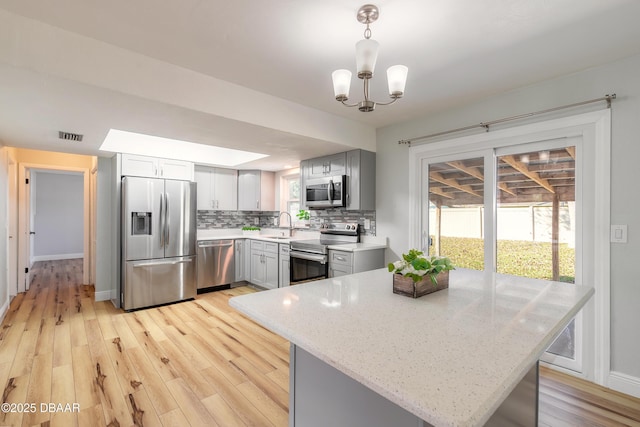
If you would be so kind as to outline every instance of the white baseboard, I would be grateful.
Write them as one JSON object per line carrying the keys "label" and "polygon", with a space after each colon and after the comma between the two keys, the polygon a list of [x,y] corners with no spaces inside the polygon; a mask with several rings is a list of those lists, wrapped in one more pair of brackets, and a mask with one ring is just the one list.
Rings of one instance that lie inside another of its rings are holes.
{"label": "white baseboard", "polygon": [[10,304],[11,298],[9,297],[7,297],[7,299],[0,309],[0,323],[3,321],[8,311]]}
{"label": "white baseboard", "polygon": [[640,378],[632,376],[618,372],[613,371],[610,372],[608,384],[611,389],[630,395],[635,397],[640,398]]}
{"label": "white baseboard", "polygon": [[98,291],[100,292],[95,292],[95,301],[104,301],[111,300],[111,291]]}
{"label": "white baseboard", "polygon": [[45,255],[33,256],[32,262],[44,261],[61,260],[72,259],[83,258],[85,254],[81,253],[73,253],[71,254],[61,254]]}

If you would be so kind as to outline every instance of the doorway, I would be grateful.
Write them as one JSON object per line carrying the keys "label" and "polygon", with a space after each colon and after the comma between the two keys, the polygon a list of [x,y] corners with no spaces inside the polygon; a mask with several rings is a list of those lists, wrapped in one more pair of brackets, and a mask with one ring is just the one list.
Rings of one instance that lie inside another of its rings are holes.
{"label": "doorway", "polygon": [[83,283],[88,284],[90,280],[90,236],[91,232],[90,209],[91,190],[89,169],[40,164],[19,163],[18,194],[18,216],[19,220],[17,292],[23,292],[29,289],[30,279],[30,271],[35,261],[49,259],[59,259],[82,258],[83,272]]}

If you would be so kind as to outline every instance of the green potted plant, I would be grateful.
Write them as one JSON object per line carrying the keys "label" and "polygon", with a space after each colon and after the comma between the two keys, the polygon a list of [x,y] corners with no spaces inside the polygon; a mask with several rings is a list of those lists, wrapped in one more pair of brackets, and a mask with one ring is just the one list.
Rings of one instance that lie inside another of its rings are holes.
{"label": "green potted plant", "polygon": [[306,210],[302,209],[300,209],[296,216],[297,217],[299,221],[297,222],[304,226],[308,226],[309,225],[310,217],[310,212]]}
{"label": "green potted plant", "polygon": [[243,226],[242,229],[243,235],[259,235],[261,230],[260,227],[256,226]]}
{"label": "green potted plant", "polygon": [[407,254],[403,254],[401,260],[388,264],[388,270],[394,273],[393,278],[393,292],[399,294],[410,296],[416,298],[435,291],[448,288],[449,280],[449,271],[455,269],[450,259],[446,257],[425,255],[423,252],[416,249],[411,249]]}

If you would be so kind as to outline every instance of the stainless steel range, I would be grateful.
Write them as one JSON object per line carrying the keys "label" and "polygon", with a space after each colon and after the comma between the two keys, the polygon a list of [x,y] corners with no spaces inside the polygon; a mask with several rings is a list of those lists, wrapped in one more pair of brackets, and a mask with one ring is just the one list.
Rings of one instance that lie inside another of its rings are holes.
{"label": "stainless steel range", "polygon": [[294,285],[316,280],[324,279],[328,277],[328,246],[338,244],[359,243],[359,228],[357,223],[334,223],[332,224],[323,224],[320,233],[320,239],[306,240],[293,240],[290,244],[290,284]]}

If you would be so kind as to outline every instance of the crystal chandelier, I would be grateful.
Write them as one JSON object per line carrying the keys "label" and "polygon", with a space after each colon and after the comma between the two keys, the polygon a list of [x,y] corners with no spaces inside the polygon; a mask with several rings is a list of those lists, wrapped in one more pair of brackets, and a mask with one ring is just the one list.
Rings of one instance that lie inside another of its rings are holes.
{"label": "crystal chandelier", "polygon": [[332,74],[334,92],[336,100],[349,107],[358,107],[360,111],[365,112],[373,111],[377,105],[388,105],[393,103],[403,96],[408,72],[408,68],[403,65],[395,65],[388,68],[387,73],[389,95],[392,100],[385,103],[378,103],[369,99],[369,81],[373,76],[378,53],[379,43],[371,38],[371,31],[369,25],[377,20],[379,16],[379,9],[374,5],[366,4],[357,11],[357,20],[367,26],[364,32],[364,39],[356,43],[356,54],[357,76],[364,81],[364,100],[354,104],[347,103],[352,75],[351,71],[344,69],[335,70]]}

